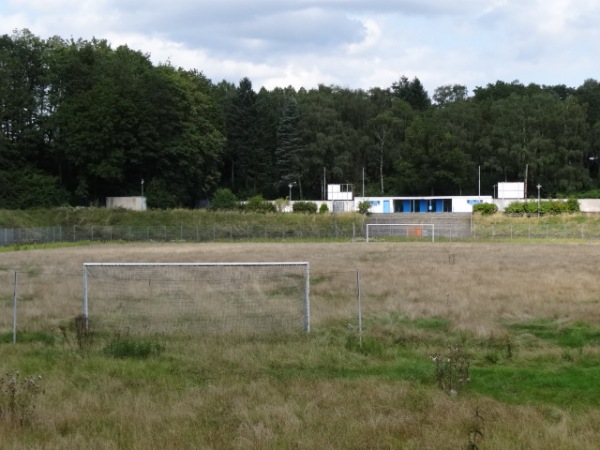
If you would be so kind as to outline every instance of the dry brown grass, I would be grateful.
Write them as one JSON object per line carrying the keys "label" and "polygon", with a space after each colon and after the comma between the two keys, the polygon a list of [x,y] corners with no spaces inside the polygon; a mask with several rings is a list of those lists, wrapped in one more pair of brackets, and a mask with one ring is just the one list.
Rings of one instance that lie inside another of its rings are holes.
{"label": "dry brown grass", "polygon": [[5,268],[1,295],[5,298],[12,295],[11,270],[22,271],[19,296],[24,299],[22,321],[57,321],[74,316],[81,311],[81,268],[83,262],[188,262],[307,261],[311,262],[312,291],[312,318],[314,326],[333,320],[353,320],[356,315],[356,269],[360,270],[363,313],[365,317],[399,313],[412,318],[438,316],[450,318],[454,327],[484,336],[497,331],[497,322],[545,317],[568,321],[584,320],[593,323],[600,323],[600,287],[597,281],[596,267],[600,261],[600,245],[593,243],[449,243],[439,244],[407,243],[338,243],[312,244],[247,244],[115,245],[0,253],[0,267]]}

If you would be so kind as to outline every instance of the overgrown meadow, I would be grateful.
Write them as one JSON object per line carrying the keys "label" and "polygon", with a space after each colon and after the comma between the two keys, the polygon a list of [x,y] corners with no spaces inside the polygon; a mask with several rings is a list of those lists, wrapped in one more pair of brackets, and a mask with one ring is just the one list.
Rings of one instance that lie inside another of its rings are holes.
{"label": "overgrown meadow", "polygon": [[[596,280],[600,246],[597,242],[559,243],[357,243],[117,244],[1,252],[0,262],[0,449],[188,449],[197,448],[398,449],[596,449],[600,440],[600,289]],[[311,334],[293,333],[234,335],[204,334],[153,336],[88,332],[81,324],[81,263],[103,261],[155,262],[226,261],[309,261],[311,265]],[[12,279],[16,270],[22,279],[17,344],[12,344]],[[358,328],[357,272],[360,282],[363,333]]]}

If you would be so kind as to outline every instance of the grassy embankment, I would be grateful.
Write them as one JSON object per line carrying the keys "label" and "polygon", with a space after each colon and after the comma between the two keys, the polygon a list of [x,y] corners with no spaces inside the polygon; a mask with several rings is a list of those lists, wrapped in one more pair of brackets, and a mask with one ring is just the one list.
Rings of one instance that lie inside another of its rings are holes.
{"label": "grassy embankment", "polygon": [[[56,208],[54,209],[8,210],[0,210],[0,227],[13,228],[67,226],[86,226],[90,225],[99,226],[180,226],[194,226],[198,224],[207,225],[223,223],[260,225],[269,224],[284,225],[288,226],[310,224],[331,224],[334,219],[333,214],[293,214],[287,213],[271,214],[249,213],[182,209],[166,210],[131,211],[123,209],[93,208]],[[340,224],[358,222],[362,221],[363,216],[356,213],[336,214],[335,218]]]}
{"label": "grassy embankment", "polygon": [[[407,243],[305,244],[144,244],[57,249],[0,254],[0,267],[26,269],[33,279],[46,280],[44,273],[54,274],[54,286],[37,286],[25,302],[23,316],[36,326],[18,338],[31,342],[0,344],[0,372],[43,376],[37,383],[45,392],[21,391],[35,408],[15,407],[23,422],[0,418],[0,449],[65,449],[318,448],[349,449],[353,448],[454,449],[476,444],[480,449],[596,449],[600,438],[600,389],[600,297],[596,274],[598,247],[590,243],[517,244],[495,243]],[[94,336],[80,345],[70,319],[78,310],[77,277],[67,278],[86,260],[194,260],[201,251],[204,261],[274,259],[311,260],[314,331],[309,335],[236,337],[232,336],[179,336],[134,338],[112,335]],[[352,267],[361,269],[364,330],[361,346],[356,330],[356,301],[352,288]],[[466,361],[470,382],[462,384]],[[6,395],[0,397],[0,407],[10,404]],[[437,354],[443,357],[438,366],[430,357]]]}
{"label": "grassy embankment", "polygon": [[[100,241],[109,240],[134,240],[141,239],[161,241],[178,240],[218,240],[279,241],[282,237],[296,241],[317,240],[346,240],[355,233],[364,232],[364,223],[370,218],[357,213],[327,214],[266,214],[231,212],[214,212],[203,210],[153,210],[138,212],[121,209],[93,208],[57,208],[46,210],[0,211],[0,227],[18,228],[37,227],[61,227],[66,240],[73,240],[78,233],[80,240]],[[508,240],[532,241],[538,239],[549,240],[590,240],[600,239],[600,215],[571,214],[522,217],[513,217],[500,213],[491,216],[472,215],[473,237],[477,240]],[[52,247],[56,244],[45,244],[40,247]],[[29,244],[18,248],[31,248]]]}

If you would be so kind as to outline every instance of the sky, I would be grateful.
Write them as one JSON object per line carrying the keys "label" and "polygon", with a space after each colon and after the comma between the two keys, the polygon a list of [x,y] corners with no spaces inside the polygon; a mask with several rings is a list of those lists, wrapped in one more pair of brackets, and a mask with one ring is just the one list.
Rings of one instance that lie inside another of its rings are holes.
{"label": "sky", "polygon": [[321,84],[354,89],[388,88],[402,76],[419,79],[431,95],[440,86],[458,84],[466,86],[469,90],[499,81],[546,85],[563,84],[576,88],[589,78],[600,79],[600,0],[210,0],[0,0],[0,34],[10,34],[15,30],[27,29],[42,39],[57,36],[67,39],[106,39],[113,48],[124,45],[147,54],[155,64],[168,63],[176,67],[198,70],[215,83],[226,80],[237,85],[242,78],[249,77],[255,90],[281,87],[314,88]]}

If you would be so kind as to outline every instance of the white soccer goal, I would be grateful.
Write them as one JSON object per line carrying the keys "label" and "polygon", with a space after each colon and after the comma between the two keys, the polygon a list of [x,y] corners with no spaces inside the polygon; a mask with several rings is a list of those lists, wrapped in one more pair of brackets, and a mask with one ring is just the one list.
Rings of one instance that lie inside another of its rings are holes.
{"label": "white soccer goal", "polygon": [[395,238],[422,239],[431,240],[431,242],[435,242],[435,228],[434,224],[417,224],[389,223],[385,224],[366,224],[366,241],[368,242],[375,238]]}
{"label": "white soccer goal", "polygon": [[232,262],[228,263],[83,263],[83,316],[88,318],[91,329],[141,334],[237,333],[281,332],[299,330],[310,331],[309,262]]}

